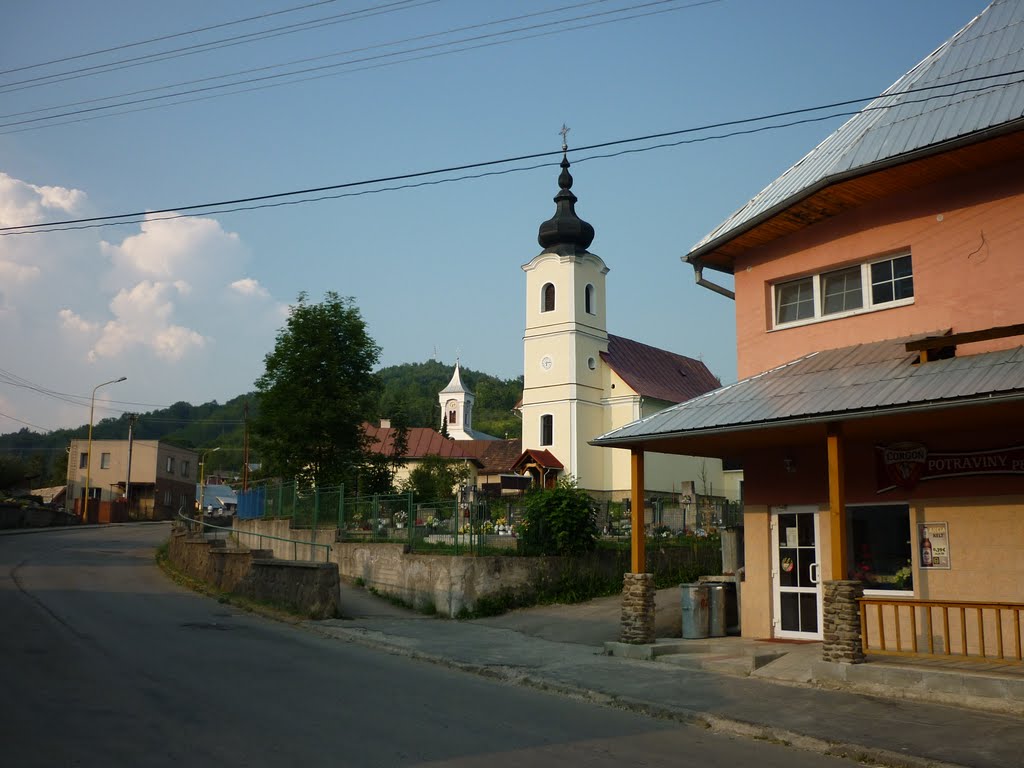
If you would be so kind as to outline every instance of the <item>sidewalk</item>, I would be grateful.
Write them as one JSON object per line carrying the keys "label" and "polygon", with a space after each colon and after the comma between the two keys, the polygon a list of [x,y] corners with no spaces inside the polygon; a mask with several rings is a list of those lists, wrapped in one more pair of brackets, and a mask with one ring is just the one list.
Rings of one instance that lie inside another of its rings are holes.
{"label": "sidewalk", "polygon": [[[738,638],[696,641],[698,650],[655,655],[680,641],[662,640],[655,646],[630,646],[631,654],[651,656],[645,660],[608,655],[607,642],[617,651],[619,597],[607,598],[578,606],[544,606],[474,621],[432,619],[388,604],[359,589],[342,586],[342,610],[350,618],[303,624],[319,633],[515,683],[576,696],[595,702],[701,724],[722,732],[786,742],[800,748],[895,766],[969,766],[980,768],[1024,765],[1024,718],[945,705],[814,687],[803,681],[820,652],[819,644],[766,643]],[[742,662],[758,656],[763,663],[750,675]],[[671,619],[671,590],[666,591],[664,615]]]}

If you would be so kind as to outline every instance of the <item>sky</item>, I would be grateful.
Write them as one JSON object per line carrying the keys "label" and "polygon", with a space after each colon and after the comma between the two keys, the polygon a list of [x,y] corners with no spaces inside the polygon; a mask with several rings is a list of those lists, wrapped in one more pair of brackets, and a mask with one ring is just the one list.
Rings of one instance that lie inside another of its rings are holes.
{"label": "sky", "polygon": [[[876,96],[985,8],[984,0],[336,0],[178,0],[175,4],[126,0],[5,0],[0,28],[0,228],[144,212],[120,225],[0,236],[0,433],[87,424],[93,388],[124,376],[96,391],[95,419],[177,403],[223,402],[251,390],[299,294],[315,303],[329,290],[354,299],[381,351],[380,366],[438,359],[509,379],[522,374],[525,276],[520,267],[538,254],[537,228],[554,213],[562,125],[566,126],[578,214],[596,228],[592,250],[606,262],[608,331],[701,360],[726,384],[737,378],[733,302],[694,285],[692,269],[680,261],[689,248],[838,127],[852,105],[726,128],[706,126]],[[232,212],[194,208],[187,217],[152,212],[323,187],[333,191],[271,200],[289,204]],[[540,154],[545,156],[390,182],[362,182]],[[814,122],[736,134],[811,117]]]}

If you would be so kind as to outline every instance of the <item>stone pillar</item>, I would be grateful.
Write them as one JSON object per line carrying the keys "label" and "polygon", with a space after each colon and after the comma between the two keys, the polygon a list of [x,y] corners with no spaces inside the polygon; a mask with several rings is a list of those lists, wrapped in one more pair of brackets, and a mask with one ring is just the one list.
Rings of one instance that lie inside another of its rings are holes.
{"label": "stone pillar", "polygon": [[655,594],[653,573],[625,573],[624,579],[621,620],[621,642],[632,644],[644,644],[653,643],[655,639]]}
{"label": "stone pillar", "polygon": [[862,647],[858,598],[863,596],[863,583],[855,580],[824,581],[823,612],[823,661],[853,664],[863,663],[865,659]]}

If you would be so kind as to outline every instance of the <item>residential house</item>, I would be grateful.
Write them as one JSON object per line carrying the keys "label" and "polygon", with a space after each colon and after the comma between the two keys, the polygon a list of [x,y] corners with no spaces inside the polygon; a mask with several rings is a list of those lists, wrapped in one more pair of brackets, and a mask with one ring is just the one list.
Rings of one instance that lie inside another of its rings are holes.
{"label": "residential house", "polygon": [[89,441],[76,438],[70,443],[66,495],[69,511],[81,515],[87,478],[89,485],[90,509],[96,503],[98,511],[93,519],[111,521],[119,515],[111,505],[116,501],[124,505],[124,516],[128,519],[163,520],[175,518],[180,508],[187,514],[194,511],[199,454],[195,451],[152,440],[93,440],[91,444],[91,469],[87,472],[89,465]]}
{"label": "residential house", "polygon": [[[978,609],[978,604],[1024,603],[1024,345],[1024,257],[1024,2],[998,0],[695,245],[685,258],[701,284],[729,294],[706,275],[710,270],[734,276],[739,381],[599,437],[596,445],[627,448],[642,478],[645,451],[737,457],[744,469],[745,579],[742,585],[742,633],[753,638],[823,639],[823,613],[845,610],[863,589],[871,608],[864,613],[866,640],[877,650],[913,653],[953,647],[973,654],[1020,654],[1020,614]],[[634,573],[644,572],[642,540],[634,554]]]}

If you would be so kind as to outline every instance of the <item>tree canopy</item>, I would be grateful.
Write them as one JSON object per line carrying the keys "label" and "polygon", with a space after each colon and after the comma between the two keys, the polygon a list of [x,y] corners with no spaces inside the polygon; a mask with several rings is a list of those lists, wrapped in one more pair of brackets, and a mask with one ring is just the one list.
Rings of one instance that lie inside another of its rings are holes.
{"label": "tree canopy", "polygon": [[265,357],[265,372],[256,382],[257,412],[253,424],[253,441],[263,463],[262,474],[299,478],[323,487],[347,483],[353,487],[366,455],[363,422],[373,417],[379,393],[379,382],[373,371],[381,350],[368,333],[363,319],[352,298],[343,298],[334,292],[327,292],[322,303],[310,304],[304,292],[292,308],[285,326],[278,333],[274,350]]}

